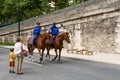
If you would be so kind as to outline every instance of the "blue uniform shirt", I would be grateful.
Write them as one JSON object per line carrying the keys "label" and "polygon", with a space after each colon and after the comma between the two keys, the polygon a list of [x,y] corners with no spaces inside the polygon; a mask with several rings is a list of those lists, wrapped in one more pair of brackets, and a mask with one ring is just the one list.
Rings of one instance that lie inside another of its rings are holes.
{"label": "blue uniform shirt", "polygon": [[35,37],[39,36],[41,31],[41,27],[37,26],[36,26],[33,31],[33,36]]}
{"label": "blue uniform shirt", "polygon": [[58,35],[60,33],[58,28],[53,24],[50,26],[51,34],[54,35]]}

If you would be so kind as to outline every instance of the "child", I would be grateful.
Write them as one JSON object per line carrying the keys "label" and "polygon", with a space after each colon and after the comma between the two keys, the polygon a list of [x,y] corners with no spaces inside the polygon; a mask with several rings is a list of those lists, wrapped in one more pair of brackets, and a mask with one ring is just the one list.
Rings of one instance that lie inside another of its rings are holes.
{"label": "child", "polygon": [[9,58],[9,66],[10,68],[9,73],[16,73],[14,72],[15,62],[15,57],[14,52],[14,48],[12,48],[10,49]]}

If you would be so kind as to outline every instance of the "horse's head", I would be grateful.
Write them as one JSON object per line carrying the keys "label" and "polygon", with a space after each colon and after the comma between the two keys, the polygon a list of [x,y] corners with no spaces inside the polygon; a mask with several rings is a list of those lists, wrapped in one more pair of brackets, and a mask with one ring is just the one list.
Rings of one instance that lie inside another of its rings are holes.
{"label": "horse's head", "polygon": [[65,32],[63,33],[64,37],[63,37],[66,42],[69,43],[70,43],[69,33],[67,32]]}
{"label": "horse's head", "polygon": [[50,34],[48,34],[47,39],[49,39],[51,42],[53,40],[53,36]]}

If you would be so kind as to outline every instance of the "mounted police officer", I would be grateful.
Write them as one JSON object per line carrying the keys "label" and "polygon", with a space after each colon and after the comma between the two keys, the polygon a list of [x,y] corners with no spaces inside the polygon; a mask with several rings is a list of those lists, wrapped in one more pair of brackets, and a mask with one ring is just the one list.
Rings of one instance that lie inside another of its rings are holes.
{"label": "mounted police officer", "polygon": [[35,45],[35,41],[38,37],[40,35],[41,29],[40,22],[37,22],[36,25],[33,30],[33,37],[31,41],[31,44],[34,45]]}
{"label": "mounted police officer", "polygon": [[60,32],[58,28],[56,27],[56,23],[54,21],[50,27],[50,31],[53,37],[54,37],[53,40],[54,42],[56,38],[56,37]]}

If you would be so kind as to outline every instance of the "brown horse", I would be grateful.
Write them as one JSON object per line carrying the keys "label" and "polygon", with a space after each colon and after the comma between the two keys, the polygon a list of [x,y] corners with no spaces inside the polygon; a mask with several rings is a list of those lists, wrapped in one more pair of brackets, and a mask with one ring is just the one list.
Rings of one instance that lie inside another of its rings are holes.
{"label": "brown horse", "polygon": [[[54,49],[56,54],[53,60],[54,62],[58,56],[58,61],[61,62],[61,52],[63,47],[63,43],[64,39],[67,43],[70,43],[69,34],[68,32],[62,32],[64,33],[59,33],[61,34],[57,35],[56,39],[53,43]],[[46,58],[48,54],[49,55],[49,51],[47,51],[48,53],[46,54]],[[59,55],[57,51],[57,50],[59,50]]]}
{"label": "brown horse", "polygon": [[[42,63],[43,59],[44,51],[47,45],[46,45],[51,38],[52,36],[48,33],[44,33],[40,35],[35,41],[36,44],[34,48],[33,45],[30,44],[30,41],[32,37],[29,37],[27,41],[27,45],[29,54],[29,58],[33,58],[30,60],[34,61],[33,55],[33,51],[36,47],[37,48],[40,55],[40,62],[38,63]],[[41,53],[41,51],[42,51],[42,52]]]}

